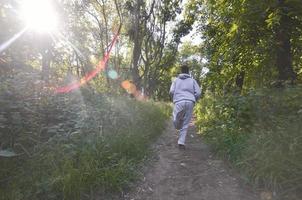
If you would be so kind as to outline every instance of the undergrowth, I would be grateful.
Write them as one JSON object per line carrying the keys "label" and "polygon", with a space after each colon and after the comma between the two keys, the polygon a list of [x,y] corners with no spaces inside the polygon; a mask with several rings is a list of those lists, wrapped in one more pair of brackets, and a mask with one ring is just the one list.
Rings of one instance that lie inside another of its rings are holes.
{"label": "undergrowth", "polygon": [[[7,148],[17,154],[13,157],[0,157],[0,199],[9,200],[72,199],[72,200],[81,199],[106,198],[108,194],[121,192],[133,181],[137,178],[137,168],[149,153],[149,145],[163,131],[170,107],[163,105],[157,105],[151,102],[140,102],[124,97],[111,97],[93,93],[87,89],[69,94],[55,95],[45,95],[35,100],[31,100],[29,104],[25,102],[14,102],[17,107],[13,114],[7,110],[1,110],[2,118],[15,117],[19,124],[12,124],[7,121],[3,120],[0,133],[2,149]],[[9,102],[3,100],[0,104],[10,106]],[[15,141],[12,146],[11,140]]]}
{"label": "undergrowth", "polygon": [[207,94],[197,106],[197,126],[199,131],[218,154],[227,158],[245,174],[248,180],[260,186],[274,191],[281,200],[287,199],[293,200],[298,198],[302,190],[302,112],[302,90],[301,86],[280,89],[266,89],[254,91],[242,96],[236,95],[217,97]]}

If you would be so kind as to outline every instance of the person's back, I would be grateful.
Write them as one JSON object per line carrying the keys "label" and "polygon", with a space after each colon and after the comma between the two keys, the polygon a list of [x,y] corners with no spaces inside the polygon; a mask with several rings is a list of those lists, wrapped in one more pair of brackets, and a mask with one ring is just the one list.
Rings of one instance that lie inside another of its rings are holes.
{"label": "person's back", "polygon": [[171,93],[173,93],[173,103],[176,103],[180,101],[188,100],[194,102],[197,100],[200,95],[200,90],[198,85],[196,81],[192,78],[191,78],[189,74],[181,73],[176,79],[172,85],[170,92]]}
{"label": "person's back", "polygon": [[174,105],[173,114],[173,121],[175,128],[180,131],[179,136],[178,143],[180,147],[184,147],[185,143],[185,140],[189,123],[191,119],[194,105],[196,101],[200,98],[201,92],[200,87],[194,79],[190,77],[189,72],[188,66],[184,65],[181,68],[182,73],[175,80],[172,84],[170,90],[170,95],[172,96]]}

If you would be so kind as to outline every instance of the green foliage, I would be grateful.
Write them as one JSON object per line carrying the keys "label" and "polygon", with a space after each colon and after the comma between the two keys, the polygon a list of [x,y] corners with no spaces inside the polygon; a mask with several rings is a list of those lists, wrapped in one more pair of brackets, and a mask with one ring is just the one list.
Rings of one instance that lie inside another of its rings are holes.
{"label": "green foliage", "polygon": [[[173,20],[179,12],[179,1],[155,1],[148,3],[140,0],[130,1],[102,1],[92,0],[90,1],[53,1],[60,23],[57,31],[50,34],[29,30],[0,54],[0,195],[0,199],[90,199],[99,192],[101,196],[109,191],[120,191],[135,178],[137,165],[148,155],[148,146],[163,129],[170,107],[159,103],[147,102],[137,102],[124,96],[119,97],[113,96],[127,93],[119,86],[123,80],[131,80],[136,69],[144,85],[136,85],[138,91],[143,86],[147,95],[153,96],[160,84],[167,81],[168,68],[174,60],[174,49],[165,51],[167,22]],[[23,1],[5,0],[0,2],[0,25],[3,30],[0,34],[0,43],[2,44],[24,28],[25,24],[19,15]],[[53,90],[59,85],[67,85],[74,81],[79,80],[94,68],[108,51],[108,46],[120,23],[124,23],[118,41],[103,73],[97,76],[82,89],[69,94],[54,94]],[[139,46],[137,69],[131,66],[134,43],[126,33],[129,24],[133,22],[133,13],[129,13],[127,9],[142,2],[140,9],[136,15],[142,24],[138,24]],[[106,74],[107,69],[116,70],[119,78],[112,80]]]}
{"label": "green foliage", "polygon": [[[159,103],[133,101],[125,97],[110,97],[93,93],[85,89],[74,93],[45,97],[43,101],[39,101],[40,113],[31,106],[33,118],[27,119],[29,123],[23,124],[19,131],[31,130],[33,134],[15,134],[15,142],[22,146],[27,153],[15,146],[10,146],[19,156],[8,158],[0,157],[1,168],[0,173],[0,199],[6,200],[29,199],[90,199],[96,195],[103,197],[112,193],[122,191],[132,181],[136,179],[139,165],[145,159],[149,152],[149,145],[163,131],[170,107]],[[2,134],[1,139],[2,147],[7,140]],[[41,118],[37,126],[37,117]],[[22,113],[22,106],[18,109]],[[36,143],[30,143],[33,139]]]}
{"label": "green foliage", "polygon": [[204,98],[198,103],[196,107],[197,123],[196,125],[198,129],[205,137],[208,142],[213,145],[214,149],[220,154],[227,157],[232,160],[237,160],[244,146],[244,142],[247,138],[246,129],[248,129],[246,122],[251,118],[248,115],[250,109],[246,103],[247,101],[246,97],[236,96],[227,96],[219,98],[214,98],[210,94],[206,94]]}
{"label": "green foliage", "polygon": [[244,96],[230,95],[222,97],[215,97],[209,94],[197,105],[197,128],[207,141],[211,144],[218,154],[226,157],[230,160],[246,174],[250,181],[254,182],[276,191],[280,195],[282,199],[298,199],[298,193],[302,188],[301,170],[302,168],[302,144],[301,131],[302,109],[301,105],[302,97],[301,86],[296,87],[289,87],[282,90],[278,89],[266,89],[253,91]]}
{"label": "green foliage", "polygon": [[194,23],[204,42],[200,53],[209,61],[207,65],[210,71],[203,83],[204,87],[217,94],[221,94],[239,89],[248,90],[252,88],[257,88],[269,85],[276,80],[282,81],[296,79],[301,80],[301,76],[295,76],[301,70],[301,22],[302,18],[301,5],[299,1],[290,1],[282,0],[278,1],[246,0],[231,1],[219,0],[215,1],[191,0],[186,5],[187,12],[185,12],[184,20],[178,25],[181,27],[187,27],[182,24],[187,18],[194,20],[190,24],[189,28],[178,28],[179,33],[175,35],[176,40],[181,34],[186,35]]}

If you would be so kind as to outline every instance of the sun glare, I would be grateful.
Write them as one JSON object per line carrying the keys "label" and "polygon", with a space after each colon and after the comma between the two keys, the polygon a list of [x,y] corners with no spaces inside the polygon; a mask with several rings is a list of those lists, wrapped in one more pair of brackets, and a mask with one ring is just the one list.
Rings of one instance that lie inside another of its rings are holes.
{"label": "sun glare", "polygon": [[51,0],[24,0],[22,6],[22,17],[25,21],[28,27],[29,28],[36,31],[41,32],[51,32],[56,30],[58,24],[58,20],[56,14],[56,13],[51,3]]}

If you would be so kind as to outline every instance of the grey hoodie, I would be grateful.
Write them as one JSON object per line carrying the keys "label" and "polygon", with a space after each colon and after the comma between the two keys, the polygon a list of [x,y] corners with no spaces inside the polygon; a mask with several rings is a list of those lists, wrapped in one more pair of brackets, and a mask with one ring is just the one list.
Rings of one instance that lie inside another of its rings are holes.
{"label": "grey hoodie", "polygon": [[199,99],[201,94],[201,90],[199,86],[196,81],[187,74],[180,74],[174,81],[171,86],[170,89],[170,95],[174,96],[173,97],[173,103],[177,103],[178,102],[187,100],[195,102]]}

